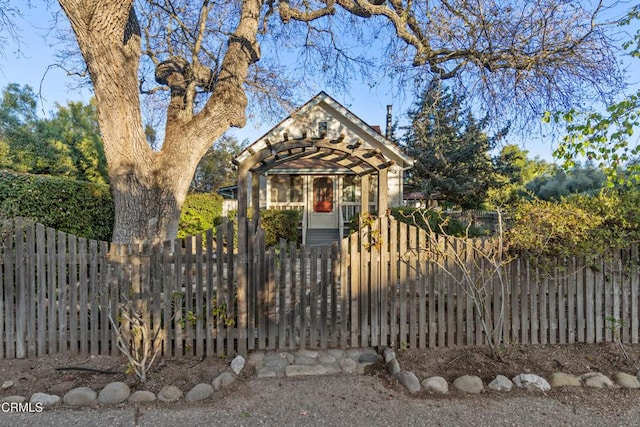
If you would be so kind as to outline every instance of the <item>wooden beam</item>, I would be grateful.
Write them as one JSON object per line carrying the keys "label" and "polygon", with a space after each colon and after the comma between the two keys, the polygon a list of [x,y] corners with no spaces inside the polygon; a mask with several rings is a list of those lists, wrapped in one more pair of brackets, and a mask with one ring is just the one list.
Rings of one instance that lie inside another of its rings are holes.
{"label": "wooden beam", "polygon": [[358,140],[352,144],[346,147],[349,149],[354,150],[359,148],[362,144],[362,140]]}
{"label": "wooden beam", "polygon": [[343,153],[340,157],[334,160],[337,163],[345,160],[349,158],[352,155],[349,153]]}
{"label": "wooden beam", "polygon": [[362,171],[356,173],[354,169],[354,173],[360,177],[366,176],[367,175],[371,175],[371,174],[376,172],[378,170],[374,168],[370,168],[366,169],[361,167]]}
{"label": "wooden beam", "polygon": [[363,163],[364,163],[364,160],[359,158],[357,160],[353,162],[350,165],[346,166],[350,169],[354,169],[353,168],[358,166]]}
{"label": "wooden beam", "polygon": [[274,158],[274,160],[270,162],[261,162],[264,164],[258,168],[251,169],[252,173],[256,173],[261,174],[271,169],[280,164],[284,163],[303,157],[310,156],[317,152],[319,149],[311,148],[306,148],[301,151],[297,153],[294,153],[289,156],[284,157],[277,159]]}
{"label": "wooden beam", "polygon": [[385,169],[389,168],[391,166],[395,165],[395,160],[390,160],[388,161],[383,163],[378,166],[378,169],[382,170]]}
{"label": "wooden beam", "polygon": [[330,143],[335,144],[342,143],[345,137],[345,135],[344,134],[340,134],[338,138],[330,140]]}
{"label": "wooden beam", "polygon": [[377,155],[381,154],[381,150],[378,148],[376,148],[369,151],[365,154],[364,153],[363,157],[369,158],[377,156]]}

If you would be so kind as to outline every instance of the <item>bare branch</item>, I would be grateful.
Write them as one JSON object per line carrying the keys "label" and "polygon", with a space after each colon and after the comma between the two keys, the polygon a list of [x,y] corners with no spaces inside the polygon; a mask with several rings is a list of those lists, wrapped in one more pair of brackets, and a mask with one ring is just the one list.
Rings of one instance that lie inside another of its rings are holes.
{"label": "bare branch", "polygon": [[291,7],[288,1],[280,1],[278,8],[282,22],[286,24],[292,19],[297,21],[306,22],[310,22],[326,16],[335,14],[335,0],[327,0],[325,7],[320,8],[313,10],[302,10]]}

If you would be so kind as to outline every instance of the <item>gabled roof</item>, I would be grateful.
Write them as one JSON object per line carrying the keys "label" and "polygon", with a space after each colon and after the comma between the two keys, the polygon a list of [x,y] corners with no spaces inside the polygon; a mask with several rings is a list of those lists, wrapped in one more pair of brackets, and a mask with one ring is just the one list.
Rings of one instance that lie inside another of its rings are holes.
{"label": "gabled roof", "polygon": [[[322,91],[279,123],[244,150],[235,159],[235,164],[241,164],[247,161],[253,163],[252,170],[263,173],[270,168],[297,158],[313,158],[334,161],[342,167],[349,167],[357,173],[365,174],[395,164],[404,169],[410,168],[415,162],[408,156],[393,142],[386,138],[372,127],[324,92]],[[329,121],[326,132],[321,135],[318,124]],[[366,163],[355,170],[351,166],[356,164]]]}

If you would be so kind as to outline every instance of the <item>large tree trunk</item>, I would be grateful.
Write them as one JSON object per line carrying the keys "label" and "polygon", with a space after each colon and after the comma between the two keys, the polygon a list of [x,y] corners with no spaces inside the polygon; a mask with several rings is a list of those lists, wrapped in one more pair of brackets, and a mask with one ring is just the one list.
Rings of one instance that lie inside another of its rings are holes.
{"label": "large tree trunk", "polygon": [[[101,132],[104,144],[115,207],[115,223],[112,241],[119,243],[160,242],[176,237],[181,207],[198,162],[210,146],[231,126],[244,126],[247,101],[243,87],[250,64],[258,60],[259,48],[256,39],[261,0],[243,0],[241,18],[230,41],[219,71],[217,82],[205,107],[197,114],[193,114],[193,105],[186,101],[181,76],[163,71],[163,78],[173,91],[168,109],[164,144],[160,152],[154,152],[147,142],[143,129],[140,106],[138,72],[141,53],[140,30],[133,7],[133,0],[58,0],[70,21],[93,84]],[[195,91],[195,86],[191,83],[189,90]]]}
{"label": "large tree trunk", "polygon": [[110,178],[115,211],[115,220],[112,241],[117,242],[162,242],[173,238],[177,235],[180,212],[187,190],[181,182],[180,176],[184,171],[171,167],[151,172],[147,171],[141,171],[139,167],[132,167],[123,174],[111,174]]}

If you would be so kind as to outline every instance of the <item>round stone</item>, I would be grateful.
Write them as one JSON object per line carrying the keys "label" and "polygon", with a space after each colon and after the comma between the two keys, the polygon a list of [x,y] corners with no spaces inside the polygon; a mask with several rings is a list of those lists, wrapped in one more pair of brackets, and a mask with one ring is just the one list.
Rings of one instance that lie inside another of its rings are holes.
{"label": "round stone", "polygon": [[390,360],[387,364],[387,370],[390,375],[394,375],[398,373],[401,369],[398,360],[394,358]]}
{"label": "round stone", "polygon": [[259,369],[257,373],[257,378],[269,378],[276,377],[276,373],[272,370],[269,368],[264,367],[264,368]]}
{"label": "round stone", "polygon": [[72,389],[65,394],[63,398],[63,402],[68,405],[73,406],[79,406],[88,404],[92,402],[96,399],[97,395],[95,391],[87,387],[79,387]]}
{"label": "round stone", "polygon": [[319,355],[318,361],[323,364],[328,365],[332,364],[336,362],[336,358],[332,356],[328,355],[321,355],[320,357]]}
{"label": "round stone", "polygon": [[622,372],[617,372],[613,378],[616,384],[623,388],[636,389],[640,388],[640,382],[636,376],[632,375]]}
{"label": "round stone", "polygon": [[368,364],[377,362],[379,358],[377,354],[369,352],[366,352],[361,354],[358,358],[358,362]]}
{"label": "round stone", "polygon": [[177,401],[182,396],[182,392],[179,388],[175,386],[169,385],[162,388],[158,394],[158,400],[165,402],[170,402]]}
{"label": "round stone", "polygon": [[298,356],[301,356],[309,358],[317,358],[319,354],[317,351],[303,349],[299,349],[297,353]]}
{"label": "round stone", "polygon": [[300,355],[296,357],[295,362],[296,365],[316,365],[318,361],[314,358],[312,358],[305,356]]}
{"label": "round stone", "polygon": [[421,382],[422,386],[427,392],[431,393],[440,394],[444,394],[448,393],[448,384],[446,380],[442,377],[438,376],[434,376],[426,379]]}
{"label": "round stone", "polygon": [[502,375],[497,375],[495,379],[488,384],[487,388],[496,391],[510,391],[513,386],[513,382],[508,378]]}
{"label": "round stone", "polygon": [[473,394],[478,394],[482,392],[483,386],[483,381],[477,376],[465,375],[455,379],[453,383],[454,387],[459,390],[466,393]]}
{"label": "round stone", "polygon": [[104,404],[115,404],[123,402],[129,398],[130,394],[130,390],[129,386],[125,383],[121,382],[113,382],[106,385],[100,392],[98,396],[99,401]]}
{"label": "round stone", "polygon": [[608,377],[603,374],[595,372],[590,372],[580,375],[579,379],[583,382],[584,386],[596,388],[610,388],[614,386],[613,382]]}
{"label": "round stone", "polygon": [[144,390],[140,390],[131,394],[127,402],[134,403],[152,402],[156,400],[156,397],[154,393],[149,391]]}
{"label": "round stone", "polygon": [[551,387],[580,387],[581,385],[579,378],[574,375],[558,372],[551,374],[550,383]]}
{"label": "round stone", "polygon": [[57,403],[61,400],[60,396],[43,393],[35,393],[31,396],[30,401],[32,403],[40,403],[44,406],[50,406]]}
{"label": "round stone", "polygon": [[224,372],[214,379],[212,383],[214,390],[220,390],[221,388],[225,388],[232,384],[235,380],[235,378],[232,374],[228,372]]}
{"label": "round stone", "polygon": [[339,365],[343,372],[348,373],[352,373],[356,371],[358,365],[355,361],[349,358],[345,358],[340,360]]}
{"label": "round stone", "polygon": [[203,400],[208,398],[214,393],[214,388],[209,384],[201,383],[194,386],[185,396],[185,400],[191,402]]}
{"label": "round stone", "polygon": [[401,385],[405,387],[409,393],[417,393],[422,388],[419,381],[414,373],[409,371],[401,371],[396,374],[395,377]]}
{"label": "round stone", "polygon": [[520,388],[524,388],[530,390],[548,391],[552,389],[550,385],[544,378],[534,374],[528,374],[524,373],[520,374],[513,378],[513,381],[516,386]]}
{"label": "round stone", "polygon": [[22,403],[26,401],[26,397],[18,395],[11,395],[9,396],[3,397],[0,401],[0,402],[15,403]]}
{"label": "round stone", "polygon": [[239,355],[232,360],[231,365],[230,365],[233,371],[236,375],[239,375],[245,365],[245,360],[243,356]]}

